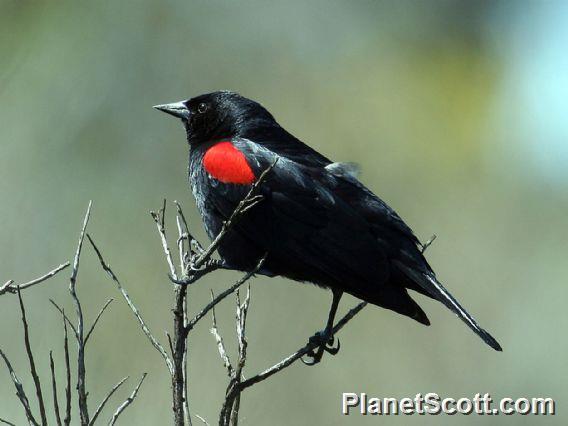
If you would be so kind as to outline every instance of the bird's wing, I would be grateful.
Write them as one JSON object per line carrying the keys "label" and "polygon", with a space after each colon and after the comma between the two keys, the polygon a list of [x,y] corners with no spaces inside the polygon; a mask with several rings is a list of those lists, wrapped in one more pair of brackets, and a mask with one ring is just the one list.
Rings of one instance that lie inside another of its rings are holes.
{"label": "bird's wing", "polygon": [[264,128],[260,130],[252,129],[245,134],[242,140],[256,141],[270,152],[280,157],[286,158],[298,164],[310,167],[324,167],[333,163],[329,159],[292,135],[279,125],[275,125],[267,129]]}

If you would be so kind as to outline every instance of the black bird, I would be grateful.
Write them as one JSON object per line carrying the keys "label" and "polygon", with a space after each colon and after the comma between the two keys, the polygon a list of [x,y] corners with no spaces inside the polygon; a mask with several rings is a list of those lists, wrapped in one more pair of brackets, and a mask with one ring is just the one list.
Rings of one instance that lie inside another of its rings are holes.
{"label": "black bird", "polygon": [[159,110],[180,118],[184,124],[189,145],[189,180],[208,235],[212,240],[263,171],[274,165],[259,189],[264,199],[249,211],[230,231],[220,243],[219,252],[227,267],[240,270],[252,270],[264,254],[269,254],[260,273],[271,276],[281,276],[331,289],[333,299],[326,328],[315,336],[319,345],[317,353],[312,353],[314,363],[320,360],[324,350],[333,353],[339,349],[328,346],[333,343],[332,329],[336,309],[343,292],[407,316],[425,325],[431,324],[425,313],[408,294],[409,289],[440,301],[460,318],[493,349],[501,351],[500,345],[490,334],[480,327],[474,319],[440,283],[423,255],[420,242],[398,214],[359,181],[352,163],[334,163],[286,131],[263,106],[234,92],[219,91],[198,96],[183,102],[154,106]]}

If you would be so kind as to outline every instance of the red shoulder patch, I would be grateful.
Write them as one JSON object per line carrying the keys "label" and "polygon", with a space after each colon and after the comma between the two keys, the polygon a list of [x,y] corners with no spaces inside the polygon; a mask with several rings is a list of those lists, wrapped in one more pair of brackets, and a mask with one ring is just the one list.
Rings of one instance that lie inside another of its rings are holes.
{"label": "red shoulder patch", "polygon": [[255,178],[254,172],[249,165],[243,153],[236,148],[230,141],[223,141],[214,145],[207,150],[203,158],[203,164],[206,171],[214,178],[224,183],[241,184],[250,184],[254,182]]}

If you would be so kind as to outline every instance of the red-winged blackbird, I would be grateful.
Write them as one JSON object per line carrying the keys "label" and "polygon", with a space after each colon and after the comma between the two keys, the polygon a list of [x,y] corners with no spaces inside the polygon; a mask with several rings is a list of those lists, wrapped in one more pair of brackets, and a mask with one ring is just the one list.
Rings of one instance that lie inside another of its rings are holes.
{"label": "red-winged blackbird", "polygon": [[332,289],[333,300],[326,328],[319,335],[320,348],[313,354],[315,362],[319,361],[324,350],[335,352],[327,344],[334,341],[331,332],[336,309],[343,292],[407,316],[425,325],[430,324],[426,314],[408,294],[408,288],[441,302],[460,318],[491,347],[500,351],[499,343],[480,326],[440,283],[422,253],[420,242],[395,211],[360,182],[351,163],[334,163],[296,138],[280,126],[269,112],[258,103],[232,92],[220,91],[199,96],[182,102],[156,106],[160,110],[181,119],[185,127],[189,146],[189,180],[208,235],[213,239],[261,173],[273,165],[259,189],[264,199],[248,212],[226,235],[219,246],[219,254],[230,269],[252,270],[264,254],[269,253],[260,273],[271,276],[278,275]]}

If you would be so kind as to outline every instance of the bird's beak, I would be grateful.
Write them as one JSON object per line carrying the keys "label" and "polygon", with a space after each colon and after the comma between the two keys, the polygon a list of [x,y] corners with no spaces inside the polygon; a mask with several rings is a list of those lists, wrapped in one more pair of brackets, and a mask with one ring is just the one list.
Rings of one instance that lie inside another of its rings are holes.
{"label": "bird's beak", "polygon": [[152,106],[156,109],[171,115],[182,119],[187,121],[190,116],[190,111],[183,102],[178,102],[174,103]]}

